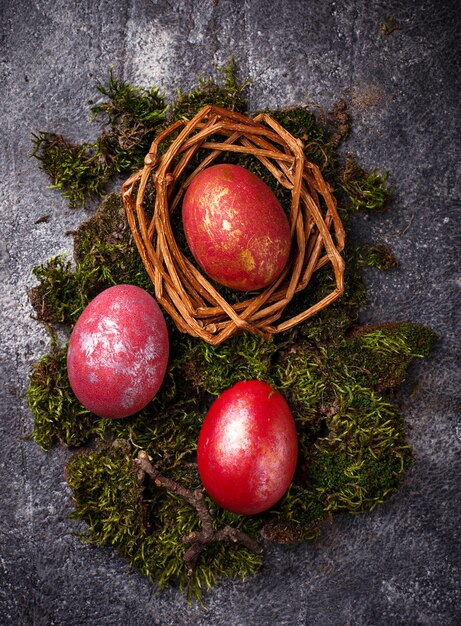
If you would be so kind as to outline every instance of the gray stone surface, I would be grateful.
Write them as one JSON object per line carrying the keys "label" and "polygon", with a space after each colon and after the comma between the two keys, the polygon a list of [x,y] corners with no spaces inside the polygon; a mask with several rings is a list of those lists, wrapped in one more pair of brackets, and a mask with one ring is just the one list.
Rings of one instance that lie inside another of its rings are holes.
{"label": "gray stone surface", "polygon": [[[461,425],[459,421],[459,232],[460,184],[459,177],[460,11],[455,0],[388,1],[228,0],[167,1],[1,0],[0,5],[1,154],[0,163],[1,418],[0,457],[0,623],[7,625],[138,625],[323,626],[417,624],[447,626],[460,624],[460,471]],[[171,95],[194,84],[197,73],[209,74],[215,65],[225,63],[233,54],[243,74],[254,78],[249,97],[253,109],[314,101],[328,108],[340,96],[350,99],[355,122],[347,147],[366,165],[391,169],[392,205],[387,215],[357,220],[356,237],[366,240],[380,239],[390,243],[402,265],[389,273],[368,272],[371,306],[363,315],[364,321],[411,320],[431,325],[442,337],[430,358],[412,367],[401,402],[416,460],[399,491],[374,511],[366,515],[340,517],[326,527],[318,544],[269,548],[263,571],[245,583],[226,580],[206,596],[207,611],[186,601],[175,588],[160,594],[109,549],[92,549],[71,536],[75,526],[66,519],[71,507],[62,469],[68,452],[58,447],[44,454],[33,442],[21,439],[33,426],[24,398],[30,366],[48,347],[47,333],[32,319],[25,289],[32,284],[31,267],[72,247],[64,233],[86,218],[84,211],[69,211],[59,193],[46,189],[47,179],[30,157],[32,131],[54,130],[78,141],[93,139],[98,129],[89,124],[87,100],[95,98],[95,82],[105,82],[111,64],[119,75],[145,86],[155,83]],[[392,14],[402,27],[387,37],[380,35],[380,25]],[[42,214],[50,214],[49,223],[34,224]]]}

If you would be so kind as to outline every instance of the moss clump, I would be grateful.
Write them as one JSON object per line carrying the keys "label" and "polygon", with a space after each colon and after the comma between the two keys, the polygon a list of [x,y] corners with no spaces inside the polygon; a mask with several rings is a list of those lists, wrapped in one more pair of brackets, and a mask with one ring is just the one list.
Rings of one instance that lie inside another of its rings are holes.
{"label": "moss clump", "polygon": [[[161,494],[156,503],[155,512],[158,528],[157,533],[153,533],[149,541],[151,549],[155,554],[157,566],[157,579],[161,587],[176,581],[182,590],[186,591],[189,598],[193,596],[200,598],[202,593],[216,583],[220,576],[245,578],[259,570],[262,563],[262,557],[241,546],[233,546],[223,542],[212,543],[205,548],[195,566],[192,576],[188,575],[184,557],[186,550],[184,538],[192,532],[200,530],[200,523],[196,512],[181,497]],[[224,528],[228,523],[232,523],[244,532],[257,536],[260,524],[257,520],[239,517],[219,509],[210,504],[213,516],[213,524],[215,528]],[[144,559],[140,559],[140,566],[144,568]]]}
{"label": "moss clump", "polygon": [[[276,368],[276,383],[291,405],[298,428],[300,458],[294,483],[297,487],[298,500],[287,497],[284,503],[284,519],[303,519],[303,506],[309,502],[308,511],[319,511],[319,500],[323,511],[321,520],[329,510],[361,511],[372,508],[386,497],[398,485],[404,470],[411,463],[411,452],[405,441],[403,417],[390,402],[386,392],[402,383],[408,365],[413,358],[427,355],[435,339],[435,334],[430,330],[414,324],[398,324],[387,327],[364,328],[355,336],[317,346],[309,341],[291,347],[282,352]],[[318,528],[318,519],[313,519],[306,529]]]}
{"label": "moss clump", "polygon": [[337,178],[339,187],[345,192],[351,209],[355,211],[377,211],[382,210],[385,206],[389,196],[389,192],[386,185],[389,176],[387,172],[381,174],[377,168],[368,173],[358,162],[354,156],[348,155],[344,165],[338,174]]}
{"label": "moss clump", "polygon": [[382,242],[375,245],[364,246],[360,251],[360,262],[366,265],[380,269],[388,270],[389,269],[393,269],[399,266],[399,262],[392,252],[389,246],[385,243]]}
{"label": "moss clump", "polygon": [[87,143],[79,145],[74,143],[55,133],[43,131],[33,135],[34,147],[33,154],[40,162],[42,169],[48,174],[52,181],[50,188],[60,189],[71,207],[84,206],[86,197],[101,197],[105,189],[105,184],[102,164],[98,159],[97,151],[94,145]]}
{"label": "moss clump", "polygon": [[55,348],[52,352],[44,356],[33,366],[27,394],[28,405],[34,416],[34,427],[33,436],[37,444],[47,450],[57,438],[62,445],[77,447],[81,446],[94,436],[101,436],[105,428],[105,421],[98,418],[80,404],[75,397],[71,389],[68,378],[66,364],[67,351]]}
{"label": "moss clump", "polygon": [[356,385],[351,389],[346,391],[352,391],[353,395],[346,398],[342,396],[336,413],[324,416],[328,435],[317,439],[311,451],[311,463],[308,474],[310,480],[323,504],[326,511],[345,510],[352,512],[370,510],[383,500],[400,483],[402,471],[411,463],[411,452],[405,441],[402,417],[394,407],[380,396],[366,388],[361,388]]}
{"label": "moss clump", "polygon": [[[402,383],[405,377],[407,368],[414,358],[423,358],[428,356],[433,345],[437,339],[437,335],[432,329],[411,323],[400,323],[398,324],[385,324],[374,326],[362,327],[354,330],[352,337],[347,340],[345,348],[350,355],[349,359],[351,367],[355,368],[357,379],[361,381],[366,379],[371,387],[381,391],[392,389]],[[333,359],[338,358],[343,358],[343,353],[340,349],[333,355]]]}
{"label": "moss clump", "polygon": [[29,298],[39,320],[48,323],[70,323],[74,316],[74,310],[77,318],[86,304],[85,295],[79,292],[76,278],[70,259],[61,255],[49,260],[44,264],[33,269],[33,273],[40,283],[29,290]]}
{"label": "moss clump", "polygon": [[220,80],[212,76],[205,78],[203,77],[199,79],[199,85],[196,89],[184,94],[179,89],[177,101],[172,105],[171,112],[168,118],[168,124],[178,120],[190,120],[202,108],[208,104],[219,106],[238,112],[245,113],[247,109],[247,102],[245,97],[245,93],[249,83],[248,79],[241,80],[237,77],[235,61],[232,58],[227,65],[219,68]]}
{"label": "moss clump", "polygon": [[201,80],[198,88],[186,94],[178,93],[177,101],[171,106],[166,104],[163,95],[154,87],[148,90],[135,87],[115,77],[111,70],[107,85],[98,85],[98,90],[105,100],[90,109],[91,119],[103,121],[103,129],[97,140],[91,143],[76,144],[55,133],[42,131],[33,135],[33,156],[37,158],[42,168],[51,178],[51,188],[59,189],[72,207],[84,206],[88,199],[101,197],[105,194],[108,182],[117,175],[141,168],[145,157],[156,134],[176,119],[190,119],[204,104],[213,103],[236,111],[244,111],[247,105],[243,95],[248,81],[239,81],[236,75],[235,64],[232,60],[228,65],[220,69],[222,81],[216,81],[213,77]]}
{"label": "moss clump", "polygon": [[[46,449],[57,439],[66,446],[80,446],[96,441],[96,449],[81,451],[72,457],[65,472],[75,501],[74,517],[85,521],[89,527],[84,539],[96,544],[110,543],[137,569],[162,585],[175,581],[190,594],[198,595],[222,576],[245,576],[261,566],[261,555],[242,544],[235,546],[224,540],[210,541],[202,548],[192,570],[187,562],[188,537],[202,533],[205,519],[180,489],[190,494],[201,488],[194,456],[203,416],[213,397],[238,381],[255,378],[266,380],[285,395],[295,417],[299,440],[299,462],[293,482],[285,497],[271,510],[255,517],[235,516],[206,499],[207,515],[211,515],[213,532],[229,527],[276,542],[289,543],[316,538],[325,519],[337,511],[357,512],[372,509],[397,487],[412,456],[405,441],[404,419],[391,401],[391,392],[400,385],[412,360],[427,355],[436,337],[432,330],[410,323],[357,327],[358,310],[367,304],[361,273],[364,264],[386,269],[395,266],[390,249],[381,244],[346,252],[345,295],[310,321],[268,340],[244,333],[215,348],[179,332],[168,318],[171,350],[167,376],[157,396],[138,414],[122,420],[102,420],[86,411],[72,394],[66,372],[66,350],[55,348],[33,368],[27,399],[35,420],[34,439]],[[131,283],[152,291],[152,286],[133,242],[119,194],[107,196],[94,216],[75,232],[73,261],[59,256],[33,271],[40,282],[30,293],[38,318],[49,323],[65,323],[71,328],[88,302],[100,291],[114,284]],[[92,109],[94,115],[106,115],[108,126],[98,144],[106,149],[102,172],[96,176],[102,186],[121,165],[136,166],[147,142],[174,119],[187,119],[208,102],[245,111],[244,83],[236,81],[234,64],[224,69],[222,82],[202,81],[196,91],[180,95],[167,114],[157,90],[141,91],[111,77],[108,86],[99,90],[108,100]],[[339,139],[347,133],[348,118],[343,104],[336,111],[340,128],[327,127],[316,114],[303,107],[268,112],[303,143],[307,158],[317,163],[334,188],[348,200],[340,210],[347,223],[348,211],[381,209],[387,199],[386,175],[367,173],[351,157],[341,169],[336,150]],[[332,290],[332,277],[326,267],[316,272],[308,287],[290,302],[290,315],[303,310]],[[256,159],[241,155],[223,156],[257,172],[272,188],[288,211],[289,200],[284,191]],[[75,202],[93,192],[91,178],[78,177],[78,168],[59,184]],[[167,482],[149,480],[139,470],[140,450]],[[50,176],[59,163],[59,141],[49,155],[42,144],[36,156],[50,159]]]}
{"label": "moss clump", "polygon": [[305,485],[305,475],[301,476],[299,469],[294,480],[282,500],[269,512],[262,516],[264,522],[260,534],[266,539],[276,543],[289,544],[316,539],[319,535],[322,526],[328,514],[320,498],[314,488]]}
{"label": "moss clump", "polygon": [[116,441],[113,445],[105,444],[96,451],[85,451],[75,454],[66,465],[65,477],[72,489],[75,509],[72,515],[75,519],[82,518],[88,525],[88,534],[81,533],[81,537],[94,544],[101,545],[108,541],[126,556],[132,555],[137,548],[137,544],[147,536],[149,526],[147,504],[142,497],[142,488],[139,482],[133,462],[130,445],[122,441]]}
{"label": "moss clump", "polygon": [[74,236],[74,253],[75,269],[70,259],[63,256],[56,257],[33,269],[34,276],[39,280],[39,284],[30,290],[30,299],[39,319],[51,323],[74,324],[89,301],[105,289],[116,284],[134,283],[151,292],[152,284],[139,256],[126,219],[120,194],[114,193],[104,199],[95,215],[80,226]]}
{"label": "moss clump", "polygon": [[152,292],[152,284],[136,248],[126,217],[120,193],[113,193],[105,197],[94,216],[79,226],[74,237],[74,258],[77,264],[76,274],[92,275],[92,297],[107,287],[112,285],[133,282],[145,289]]}
{"label": "moss clump", "polygon": [[107,86],[98,86],[98,91],[108,100],[91,108],[92,119],[104,117],[105,126],[99,138],[93,143],[74,144],[60,135],[48,132],[41,132],[33,135],[34,150],[33,154],[39,161],[42,168],[52,179],[52,188],[59,189],[68,200],[71,207],[84,206],[88,198],[102,197],[105,193],[108,181],[131,168],[140,168],[157,128],[164,121],[167,108],[164,99],[155,88],[148,90],[133,87],[126,82],[115,78],[111,70]]}
{"label": "moss clump", "polygon": [[273,338],[266,340],[253,335],[245,334],[239,337],[233,337],[219,346],[212,346],[203,342],[189,341],[185,349],[183,359],[184,376],[191,380],[197,388],[203,389],[207,394],[218,395],[227,388],[242,380],[258,379],[272,383],[272,360],[279,347]]}

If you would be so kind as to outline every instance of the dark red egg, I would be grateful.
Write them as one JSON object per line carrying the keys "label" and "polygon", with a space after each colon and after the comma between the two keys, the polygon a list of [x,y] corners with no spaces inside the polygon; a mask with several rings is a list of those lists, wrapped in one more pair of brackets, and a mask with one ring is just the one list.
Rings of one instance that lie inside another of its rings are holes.
{"label": "dark red egg", "polygon": [[72,332],[68,348],[67,363],[69,381],[76,396],[85,407],[97,415],[108,418],[122,418],[138,412],[155,396],[163,381],[168,363],[169,345],[166,323],[159,305],[145,290],[133,285],[118,285],[107,289],[91,301],[81,314]]}
{"label": "dark red egg", "polygon": [[284,397],[267,383],[255,379],[238,383],[221,394],[211,406],[204,420],[199,437],[197,453],[199,475],[208,494],[222,507],[236,513],[249,515],[259,513],[272,507],[286,492],[293,478],[297,462],[298,440],[294,419]]}
{"label": "dark red egg", "polygon": [[193,179],[184,196],[182,208],[183,227],[189,247],[196,261],[207,275],[219,283],[232,289],[246,291],[258,290],[267,286],[277,278],[285,267],[290,253],[291,239],[289,223],[281,205],[272,191],[258,176],[243,167],[229,164],[218,164],[205,169]]}

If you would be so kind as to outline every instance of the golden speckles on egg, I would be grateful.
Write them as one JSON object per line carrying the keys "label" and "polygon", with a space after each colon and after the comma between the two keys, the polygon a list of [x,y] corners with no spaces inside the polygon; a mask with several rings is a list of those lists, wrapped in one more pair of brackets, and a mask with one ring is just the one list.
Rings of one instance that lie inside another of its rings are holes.
{"label": "golden speckles on egg", "polygon": [[208,195],[208,200],[211,200],[210,205],[212,212],[217,211],[221,211],[221,202],[222,198],[229,194],[229,188],[225,187],[218,190],[214,189],[212,194]]}
{"label": "golden speckles on egg", "polygon": [[240,257],[242,265],[245,271],[250,272],[254,269],[256,265],[255,262],[254,258],[251,252],[247,249],[241,251]]}
{"label": "golden speckles on egg", "polygon": [[291,241],[289,224],[281,206],[271,190],[254,174],[242,167],[220,164],[205,169],[194,179],[185,195],[183,203],[183,222],[186,239],[193,256],[203,271],[214,280],[228,288],[246,291],[258,290],[270,284],[283,269],[288,256]]}

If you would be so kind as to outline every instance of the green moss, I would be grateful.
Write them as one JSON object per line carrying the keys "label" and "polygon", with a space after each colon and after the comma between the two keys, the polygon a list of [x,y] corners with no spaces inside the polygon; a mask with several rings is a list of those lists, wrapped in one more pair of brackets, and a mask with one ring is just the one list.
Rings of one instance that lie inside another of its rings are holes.
{"label": "green moss", "polygon": [[29,290],[29,298],[39,320],[43,322],[54,323],[61,323],[70,322],[73,318],[73,311],[78,316],[86,304],[85,296],[79,292],[75,274],[70,260],[63,255],[51,259],[44,264],[33,269],[33,273],[40,283]]}
{"label": "green moss", "polygon": [[349,376],[351,367],[355,373],[356,380],[367,383],[370,388],[375,388],[381,391],[395,387],[402,383],[405,377],[407,369],[413,359],[427,357],[437,338],[436,334],[432,329],[411,323],[397,323],[377,326],[363,327],[355,330],[354,336],[348,338],[343,347],[333,350],[331,361],[341,360],[345,369],[344,376]]}
{"label": "green moss", "polygon": [[[359,310],[366,308],[367,298],[357,251],[352,248],[347,248],[343,255],[345,261],[344,292],[340,299],[336,300],[333,304],[319,312],[315,317],[295,329],[298,340],[307,339],[319,345],[326,343],[335,343],[342,340],[344,336],[357,321]],[[327,266],[314,273],[308,288],[296,295],[285,311],[285,316],[289,317],[305,310],[325,297],[335,289],[335,280]]]}
{"label": "green moss", "polygon": [[394,255],[389,246],[385,243],[381,242],[375,245],[364,246],[360,251],[360,262],[369,266],[384,270],[393,269],[399,266],[399,262]]}
{"label": "green moss", "polygon": [[[167,107],[164,97],[157,88],[153,87],[147,90],[132,86],[127,82],[116,78],[111,70],[107,85],[99,85],[96,89],[107,99],[101,103],[91,107],[91,118],[94,119],[101,116],[105,117],[110,127],[115,128],[123,127],[127,129],[143,126],[147,129],[152,129],[157,124],[163,121]],[[129,152],[131,160],[133,145],[128,145]]]}
{"label": "green moss", "polygon": [[196,387],[203,389],[207,394],[218,395],[240,380],[258,379],[265,380],[270,383],[272,379],[271,365],[273,356],[278,348],[276,342],[272,339],[266,340],[250,334],[245,334],[241,336],[235,336],[219,346],[212,346],[201,341],[189,341],[183,357],[184,369],[184,375],[190,379]]}
{"label": "green moss", "polygon": [[104,199],[94,216],[82,224],[77,230],[74,237],[74,257],[77,263],[77,272],[83,276],[92,274],[93,293],[98,292],[111,285],[126,283],[135,284],[149,291],[153,291],[152,285],[136,247],[127,220],[120,194],[114,193]]}
{"label": "green moss", "polygon": [[334,382],[333,386],[335,407],[324,417],[328,435],[317,439],[310,451],[308,473],[311,489],[315,491],[322,501],[326,510],[346,510],[352,512],[358,512],[371,509],[384,500],[387,495],[398,486],[403,472],[411,463],[411,451],[406,443],[402,416],[393,405],[368,388],[357,385],[347,387]]}
{"label": "green moss", "polygon": [[77,401],[71,389],[67,375],[66,361],[67,351],[55,348],[52,352],[44,356],[34,365],[31,373],[27,396],[28,405],[34,416],[34,425],[33,438],[42,448],[47,449],[57,440],[63,445],[73,447],[82,446],[95,436],[101,436],[105,428],[105,422],[92,414]]}
{"label": "green moss", "polygon": [[[200,530],[200,520],[194,508],[178,495],[157,488],[151,483],[144,484],[134,463],[132,446],[124,440],[117,440],[112,444],[102,444],[97,451],[86,451],[73,455],[66,467],[66,479],[73,492],[74,510],[71,517],[87,522],[88,532],[79,534],[82,539],[96,545],[110,544],[138,570],[152,580],[163,586],[173,579],[190,595],[200,596],[202,590],[210,587],[220,574],[243,577],[255,571],[261,565],[261,558],[244,548],[236,549],[222,543],[209,545],[201,555],[192,577],[188,575],[184,558],[187,546],[183,539],[192,532]],[[237,516],[215,509],[214,524],[217,529],[223,527]],[[241,529],[255,534],[258,526],[251,519],[242,521]],[[195,484],[199,482],[195,471]]]}
{"label": "green moss", "polygon": [[[139,414],[120,420],[103,420],[84,410],[71,391],[66,372],[66,350],[55,347],[33,367],[27,399],[35,419],[34,438],[45,449],[57,440],[70,447],[97,441],[100,447],[73,456],[66,470],[75,505],[74,517],[88,523],[85,539],[98,545],[108,543],[121,553],[133,567],[163,585],[175,580],[189,595],[198,595],[222,576],[244,576],[260,568],[261,557],[240,546],[232,546],[224,542],[210,544],[201,553],[192,578],[186,573],[184,536],[201,527],[196,510],[182,497],[140,480],[132,462],[138,450],[145,450],[162,473],[192,491],[201,487],[194,456],[203,416],[213,397],[238,381],[255,378],[266,380],[285,395],[295,417],[299,441],[299,462],[293,482],[285,497],[267,513],[251,517],[233,516],[208,500],[216,530],[231,523],[254,537],[260,533],[269,541],[288,543],[317,537],[325,519],[337,511],[359,512],[373,508],[397,488],[412,457],[405,439],[404,419],[391,401],[391,394],[403,381],[413,359],[427,356],[436,337],[432,330],[410,323],[357,327],[358,312],[367,302],[361,274],[364,264],[386,269],[396,265],[391,251],[382,244],[356,250],[346,248],[345,295],[312,319],[268,340],[248,334],[235,336],[217,348],[178,332],[167,315],[171,348],[167,376],[157,396]],[[29,292],[39,320],[49,323],[65,323],[71,328],[88,302],[104,288],[121,283],[135,284],[154,292],[133,241],[119,194],[105,197],[95,215],[79,227],[74,237],[74,260],[60,256],[33,270],[39,284]],[[244,83],[237,81],[233,63],[224,69],[221,83],[210,78],[189,94],[180,94],[167,113],[158,90],[139,90],[110,76],[109,85],[98,89],[107,100],[93,109],[93,116],[105,116],[107,127],[97,144],[84,147],[89,170],[96,162],[104,169],[94,176],[102,190],[110,175],[122,166],[138,166],[147,142],[174,119],[189,118],[208,102],[245,111]],[[348,211],[377,211],[387,201],[386,175],[365,172],[351,157],[341,170],[336,150],[339,138],[347,132],[344,107],[340,107],[344,129],[332,132],[317,114],[303,107],[268,112],[303,143],[307,159],[316,162],[335,188],[346,227]],[[307,289],[297,294],[286,310],[286,317],[297,314],[333,290],[333,278],[326,267],[315,273]],[[268,183],[288,211],[290,196],[255,158],[231,154],[221,157],[249,168]],[[71,164],[69,178],[58,183],[76,203],[92,191],[91,177],[72,178],[80,169]],[[50,174],[66,152],[60,139],[48,154],[42,141],[36,155],[48,162]],[[184,246],[179,215],[173,217],[179,245]],[[92,156],[105,152],[104,164]],[[235,294],[221,290],[231,301]]]}
{"label": "green moss", "polygon": [[60,135],[42,131],[33,135],[33,156],[37,158],[42,168],[50,177],[52,181],[51,187],[59,189],[68,200],[70,207],[84,206],[87,199],[101,197],[105,194],[107,183],[115,176],[130,169],[142,167],[144,157],[148,150],[157,128],[164,121],[167,108],[163,98],[155,88],[148,90],[134,88],[127,83],[116,79],[111,71],[107,86],[99,86],[98,90],[108,100],[91,108],[91,119],[105,117],[105,125],[98,139],[92,143],[74,144]]}
{"label": "green moss", "polygon": [[73,208],[85,204],[86,197],[102,197],[105,187],[105,178],[101,164],[98,160],[95,146],[88,143],[78,145],[55,133],[42,131],[33,135],[34,150],[32,154],[39,160],[42,168],[53,181],[49,188],[59,189],[69,202],[69,206]]}
{"label": "green moss", "polygon": [[180,380],[178,375],[174,376],[173,371],[176,364],[174,361],[169,367],[168,373],[161,390],[150,404],[139,413],[123,420],[113,420],[110,424],[111,438],[123,438],[129,441],[134,448],[146,450],[156,463],[161,463],[162,471],[167,471],[173,478],[188,482],[189,478],[189,466],[182,463],[185,457],[193,457],[196,450],[197,440],[203,417],[199,408],[200,396],[184,381]]}
{"label": "green moss", "polygon": [[267,513],[262,518],[266,518],[261,533],[265,539],[279,543],[288,544],[315,539],[319,536],[322,525],[327,517],[328,513],[320,497],[311,485],[306,485],[305,478],[305,473],[299,478],[299,471],[282,500],[278,503]]}
{"label": "green moss", "polygon": [[347,511],[351,513],[358,513],[368,510],[373,510],[378,504],[382,503],[389,494],[397,488],[401,481],[403,472],[410,464],[412,458],[408,449],[402,449],[399,453],[378,457],[369,453],[359,458],[353,458],[350,453],[345,452],[329,443],[319,448],[317,456],[314,457],[309,476],[325,511]]}
{"label": "green moss", "polygon": [[316,164],[321,170],[325,176],[331,175],[335,170],[337,166],[337,156],[335,146],[332,142],[329,131],[325,125],[321,123],[317,114],[305,107],[293,107],[285,110],[269,112],[283,127],[295,137],[301,139],[304,146],[303,150],[305,155],[308,160]]}
{"label": "green moss", "polygon": [[90,118],[102,122],[101,135],[92,143],[76,144],[55,133],[43,131],[33,134],[33,156],[37,158],[41,167],[49,176],[52,182],[51,188],[59,189],[68,201],[70,207],[84,206],[88,199],[103,197],[110,179],[129,170],[140,169],[155,135],[176,119],[188,119],[206,104],[213,103],[233,110],[242,111],[246,109],[245,91],[248,81],[239,81],[236,75],[235,63],[231,61],[224,67],[218,69],[222,80],[212,77],[200,79],[198,88],[184,95],[178,91],[178,97],[174,105],[167,105],[162,94],[154,87],[148,90],[135,87],[115,77],[111,69],[107,84],[97,86],[98,91],[106,100],[90,108]]}
{"label": "green moss", "polygon": [[247,103],[245,95],[249,82],[247,79],[241,80],[238,77],[235,62],[232,58],[227,65],[218,68],[220,79],[213,76],[206,78],[203,77],[199,79],[199,84],[197,88],[186,93],[182,93],[179,89],[177,100],[172,106],[171,112],[168,118],[168,124],[180,119],[185,120],[191,119],[200,109],[209,104],[223,107],[233,111],[245,113],[247,109]]}
{"label": "green moss", "polygon": [[[187,546],[182,539],[191,532],[201,530],[199,518],[193,508],[181,498],[173,494],[161,494],[152,510],[158,525],[158,532],[156,542],[158,581],[161,586],[177,581],[180,587],[187,592],[188,597],[195,596],[200,598],[201,594],[217,582],[220,576],[245,578],[259,570],[262,563],[261,555],[256,555],[244,547],[232,546],[223,542],[209,544],[201,554],[197,563],[192,577],[188,576],[184,558]],[[216,530],[230,523],[238,525],[240,530],[256,536],[261,523],[250,518],[244,519],[224,511],[211,504],[213,515],[213,525]]]}
{"label": "green moss", "polygon": [[[144,552],[150,533],[148,502],[142,496],[143,491],[134,466],[130,446],[125,442],[116,442],[115,446],[106,444],[96,451],[85,451],[74,455],[67,464],[65,472],[67,482],[72,489],[74,506],[72,517],[86,522],[88,531],[79,535],[85,541],[97,545],[109,543],[121,554],[131,562],[137,564],[139,551]],[[149,572],[149,560],[146,559],[144,573],[152,578],[156,571]]]}
{"label": "green moss", "polygon": [[380,30],[380,34],[383,36],[388,36],[394,32],[395,31],[400,29],[400,23],[397,21],[395,19],[391,14],[390,16],[388,16],[385,22],[381,24]]}
{"label": "green moss", "polygon": [[413,358],[427,355],[436,337],[432,331],[413,324],[397,324],[390,327],[366,329],[358,337],[344,338],[342,343],[324,344],[319,348],[310,342],[295,345],[282,352],[276,368],[276,384],[288,401],[296,420],[299,442],[299,462],[293,485],[281,504],[276,507],[272,514],[278,524],[271,523],[271,533],[277,533],[277,528],[289,528],[294,537],[308,537],[317,534],[328,511],[344,510],[358,512],[371,509],[381,502],[397,487],[412,459],[410,448],[406,443],[403,417],[390,402],[386,392],[403,382],[407,367]]}
{"label": "green moss", "polygon": [[368,172],[358,163],[356,158],[351,155],[348,155],[344,166],[338,174],[337,178],[339,186],[346,194],[350,207],[355,211],[377,211],[382,210],[385,206],[389,196],[389,192],[386,185],[389,176],[388,172],[382,173],[377,169]]}

